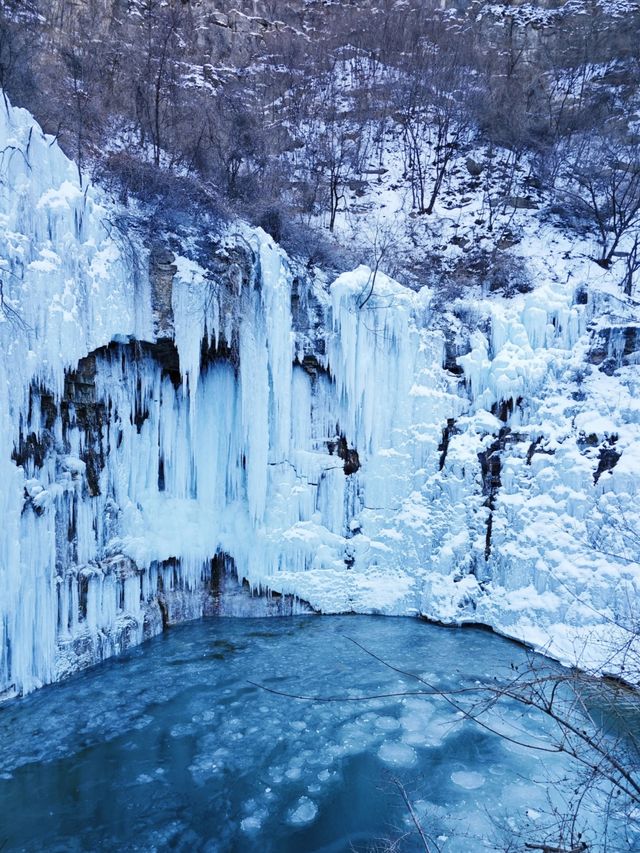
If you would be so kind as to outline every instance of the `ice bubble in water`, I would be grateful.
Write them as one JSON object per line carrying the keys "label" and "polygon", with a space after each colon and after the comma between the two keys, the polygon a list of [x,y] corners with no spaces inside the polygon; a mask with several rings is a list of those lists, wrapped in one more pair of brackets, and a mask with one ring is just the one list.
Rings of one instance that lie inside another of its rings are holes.
{"label": "ice bubble in water", "polygon": [[268,772],[273,784],[278,784],[282,781],[283,777],[283,768],[280,766],[274,766],[270,768]]}
{"label": "ice bubble in water", "polygon": [[261,828],[262,822],[261,818],[259,814],[255,814],[245,818],[241,821],[240,826],[243,832],[248,833],[256,832]]}
{"label": "ice bubble in water", "polygon": [[262,826],[262,824],[268,813],[267,809],[263,807],[259,809],[257,801],[252,798],[245,803],[243,809],[247,816],[241,820],[240,826],[241,830],[246,833],[250,833],[258,831]]}
{"label": "ice bubble in water", "polygon": [[456,785],[467,790],[473,790],[482,787],[485,782],[485,778],[482,774],[472,771],[457,771],[451,774],[451,779],[455,785]]}
{"label": "ice bubble in water", "polygon": [[417,757],[414,749],[407,744],[401,742],[385,741],[380,748],[378,752],[379,758],[386,763],[394,766],[403,767],[411,767],[416,761]]}
{"label": "ice bubble in water", "polygon": [[452,734],[458,731],[461,726],[458,722],[452,723],[450,719],[444,718],[431,720],[425,730],[422,736],[422,745],[429,747],[439,747]]}
{"label": "ice bubble in water", "polygon": [[216,712],[208,710],[201,713],[197,713],[192,716],[192,722],[197,724],[204,723],[213,722],[216,718]]}
{"label": "ice bubble in water", "polygon": [[426,726],[433,717],[436,710],[433,705],[421,699],[419,700],[405,700],[401,722],[402,726],[406,729],[412,731],[424,730]]}
{"label": "ice bubble in water", "polygon": [[373,740],[372,733],[352,722],[342,727],[340,734],[341,738],[341,745],[343,754],[354,754],[365,750]]}
{"label": "ice bubble in water", "polygon": [[296,807],[289,812],[288,820],[291,825],[301,825],[312,822],[317,815],[318,808],[315,802],[307,797],[301,796],[297,802]]}
{"label": "ice bubble in water", "polygon": [[190,723],[183,724],[179,723],[172,727],[170,733],[172,738],[178,738],[182,737],[196,734],[196,729],[194,725]]}
{"label": "ice bubble in water", "polygon": [[301,769],[298,767],[291,767],[285,772],[285,776],[290,780],[294,781],[300,779],[301,775]]}
{"label": "ice bubble in water", "polygon": [[400,722],[396,718],[389,716],[379,716],[375,721],[375,726],[380,729],[384,731],[392,731],[400,727]]}
{"label": "ice bubble in water", "polygon": [[188,768],[196,784],[202,785],[219,772],[218,764],[212,759],[203,756],[197,759]]}

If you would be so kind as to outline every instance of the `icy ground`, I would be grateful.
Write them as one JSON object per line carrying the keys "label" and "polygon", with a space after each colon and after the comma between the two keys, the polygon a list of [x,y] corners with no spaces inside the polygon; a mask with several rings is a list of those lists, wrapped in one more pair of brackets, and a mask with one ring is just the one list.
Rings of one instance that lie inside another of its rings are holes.
{"label": "icy ground", "polygon": [[[4,706],[0,712],[0,792],[3,850],[83,851],[100,849],[278,853],[363,851],[376,840],[408,834],[403,850],[422,850],[392,778],[402,781],[426,830],[447,853],[504,850],[504,838],[517,831],[523,840],[540,840],[550,804],[560,805],[573,780],[564,759],[516,746],[464,719],[441,698],[410,696],[334,702],[300,701],[268,693],[248,682],[302,695],[351,698],[416,690],[416,683],[382,666],[350,641],[351,637],[396,665],[423,676],[439,688],[452,689],[511,676],[510,665],[524,662],[524,652],[515,644],[476,629],[441,629],[416,620],[367,617],[310,617],[279,620],[218,619],[182,626],[103,666]],[[485,717],[487,724],[528,743],[548,744],[548,722],[522,709],[509,704]],[[585,800],[583,816],[595,851],[603,815],[598,805]],[[634,850],[634,839],[616,850]]]}

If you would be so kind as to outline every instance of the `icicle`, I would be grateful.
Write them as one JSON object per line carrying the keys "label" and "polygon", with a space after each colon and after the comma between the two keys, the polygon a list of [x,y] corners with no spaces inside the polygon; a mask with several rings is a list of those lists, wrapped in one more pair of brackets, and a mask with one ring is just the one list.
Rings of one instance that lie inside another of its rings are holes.
{"label": "icicle", "polygon": [[[594,486],[593,455],[579,452],[572,430],[613,440],[615,418],[596,413],[597,401],[575,414],[543,396],[570,373],[573,346],[583,346],[586,315],[572,303],[574,288],[545,281],[525,296],[488,300],[465,353],[458,358],[465,384],[442,368],[444,333],[428,327],[430,290],[415,293],[364,267],[342,275],[329,287],[310,279],[296,286],[295,333],[292,318],[292,263],[264,232],[240,225],[226,240],[250,245],[255,262],[250,284],[234,287],[232,311],[223,302],[225,283],[188,258],[178,255],[172,294],[175,336],[181,380],[154,338],[144,250],[120,251],[121,239],[105,225],[106,203],[95,188],[79,189],[75,167],[23,110],[0,114],[0,141],[16,151],[5,159],[0,194],[0,277],[20,320],[0,318],[0,691],[26,691],[72,670],[80,658],[98,660],[159,629],[161,601],[165,618],[195,618],[213,607],[212,561],[224,553],[255,594],[292,593],[326,611],[357,609],[391,613],[424,611],[438,618],[483,618],[517,634],[529,628],[509,628],[529,610],[529,586],[537,614],[551,612],[564,594],[551,569],[566,571],[547,532],[557,526],[567,551],[609,493],[631,505],[636,478],[633,425],[617,438],[623,456]],[[487,482],[478,456],[492,453],[499,459],[501,484],[493,502],[490,555],[487,551]],[[71,375],[91,352],[89,400],[75,399]],[[581,551],[582,578],[595,598],[616,585],[601,578]],[[621,380],[610,378],[627,422],[634,425],[638,408]],[[239,345],[231,360],[213,355],[221,339]],[[610,339],[612,358],[622,358],[622,331]],[[202,364],[202,347],[215,344]]]}

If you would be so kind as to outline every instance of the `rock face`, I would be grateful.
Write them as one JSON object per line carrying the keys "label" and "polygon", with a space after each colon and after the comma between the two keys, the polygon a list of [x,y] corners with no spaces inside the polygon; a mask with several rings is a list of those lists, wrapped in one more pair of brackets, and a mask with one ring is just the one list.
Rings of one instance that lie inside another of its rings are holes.
{"label": "rock face", "polygon": [[176,561],[169,561],[170,565],[162,567],[159,576],[166,575],[168,570],[174,571],[172,581],[168,584],[163,579],[159,586],[158,603],[163,616],[163,625],[167,626],[203,616],[225,616],[248,617],[288,616],[314,612],[306,603],[291,595],[285,595],[269,590],[262,594],[252,591],[247,581],[238,581],[237,569],[232,558],[224,554],[217,554],[213,559],[203,581],[202,588],[195,592],[179,588],[180,573]]}
{"label": "rock face", "polygon": [[151,285],[152,304],[154,315],[154,330],[157,338],[173,338],[173,308],[172,304],[173,284],[177,269],[174,263],[175,255],[165,247],[160,245],[153,248],[149,255],[149,277]]}
{"label": "rock face", "polygon": [[344,462],[343,471],[348,476],[357,473],[360,467],[359,454],[355,448],[349,448],[347,441],[344,435],[340,435],[336,443],[332,441],[328,442],[328,449],[331,454],[336,453]]}

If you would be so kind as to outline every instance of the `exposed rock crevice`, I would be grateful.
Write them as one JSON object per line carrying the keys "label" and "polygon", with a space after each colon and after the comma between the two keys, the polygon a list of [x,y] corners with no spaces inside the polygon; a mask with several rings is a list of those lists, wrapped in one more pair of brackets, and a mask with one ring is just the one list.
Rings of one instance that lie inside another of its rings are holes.
{"label": "exposed rock crevice", "polygon": [[446,460],[451,438],[459,432],[456,427],[454,418],[448,418],[446,425],[443,429],[442,434],[442,440],[438,446],[438,450],[440,453],[439,466],[439,470],[443,470]]}
{"label": "exposed rock crevice", "polygon": [[344,462],[344,471],[347,476],[357,473],[361,466],[358,451],[354,448],[350,448],[344,435],[340,434],[337,441],[332,441],[328,443],[328,447],[329,453],[338,455]]}
{"label": "exposed rock crevice", "polygon": [[480,463],[482,480],[482,493],[485,498],[484,505],[488,510],[486,527],[484,558],[487,562],[491,554],[492,544],[493,517],[498,493],[502,485],[501,475],[502,469],[502,457],[508,444],[520,442],[521,437],[518,433],[514,433],[510,428],[506,426],[500,429],[498,436],[485,450],[478,453],[478,459]]}

